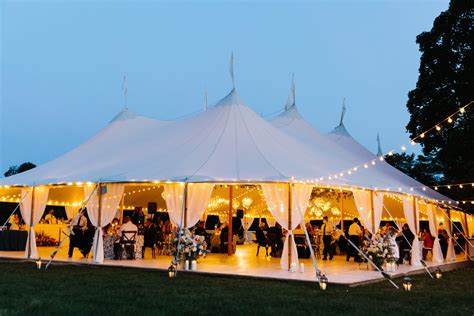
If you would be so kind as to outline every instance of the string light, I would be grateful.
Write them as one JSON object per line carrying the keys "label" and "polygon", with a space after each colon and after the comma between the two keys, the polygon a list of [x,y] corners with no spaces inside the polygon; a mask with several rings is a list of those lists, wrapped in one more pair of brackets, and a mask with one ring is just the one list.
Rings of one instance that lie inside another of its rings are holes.
{"label": "string light", "polygon": [[438,125],[435,126],[437,127],[435,127],[437,131],[440,131],[441,129],[442,128]]}
{"label": "string light", "polygon": [[448,123],[452,123],[453,121],[453,120],[450,116],[448,119]]}

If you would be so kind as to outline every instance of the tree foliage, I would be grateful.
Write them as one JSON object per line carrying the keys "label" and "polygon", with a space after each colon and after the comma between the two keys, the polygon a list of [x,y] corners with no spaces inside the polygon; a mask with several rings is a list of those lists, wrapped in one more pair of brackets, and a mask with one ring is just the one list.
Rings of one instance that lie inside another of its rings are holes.
{"label": "tree foliage", "polygon": [[36,165],[30,162],[25,162],[18,166],[16,165],[10,167],[4,174],[5,177],[7,177],[26,171],[32,169],[36,167]]}
{"label": "tree foliage", "polygon": [[[447,11],[442,12],[435,20],[431,31],[418,34],[416,41],[421,52],[419,76],[415,89],[409,92],[407,106],[409,112],[411,116],[407,128],[412,138],[423,132],[463,106],[474,100],[474,0],[452,0]],[[424,156],[419,156],[418,160],[427,166],[434,163],[440,167],[438,180],[448,183],[474,182],[474,103],[464,114],[453,117],[453,123],[444,125],[440,132],[429,133],[423,138],[416,139],[422,147]],[[450,196],[457,199],[473,199],[472,190],[457,191],[451,191]]]}

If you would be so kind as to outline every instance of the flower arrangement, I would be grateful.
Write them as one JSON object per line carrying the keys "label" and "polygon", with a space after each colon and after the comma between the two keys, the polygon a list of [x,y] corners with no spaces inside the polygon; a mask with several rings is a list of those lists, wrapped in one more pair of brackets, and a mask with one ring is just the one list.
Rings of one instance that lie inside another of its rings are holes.
{"label": "flower arrangement", "polygon": [[57,241],[53,238],[47,235],[42,231],[39,232],[35,234],[37,246],[56,246],[58,245],[58,241]]}
{"label": "flower arrangement", "polygon": [[196,260],[200,257],[205,257],[207,245],[204,236],[194,235],[190,230],[186,229],[182,231],[182,232],[180,237],[178,231],[173,232],[174,236],[172,244],[170,248],[170,255],[176,258],[177,253],[178,249],[178,242],[179,238],[180,238],[179,247],[179,258],[176,259],[180,262],[182,262],[185,260]]}
{"label": "flower arrangement", "polygon": [[382,269],[383,265],[388,263],[393,264],[396,260],[392,243],[393,241],[389,235],[384,236],[376,235],[373,240],[369,241],[364,241],[362,249],[366,255],[378,268]]}

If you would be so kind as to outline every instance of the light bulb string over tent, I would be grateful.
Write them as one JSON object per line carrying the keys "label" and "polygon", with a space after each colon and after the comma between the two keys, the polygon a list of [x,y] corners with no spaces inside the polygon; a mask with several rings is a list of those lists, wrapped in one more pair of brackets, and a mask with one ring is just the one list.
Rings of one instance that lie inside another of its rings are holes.
{"label": "light bulb string over tent", "polygon": [[[52,252],[50,256],[50,260],[48,262],[45,267],[46,270],[54,259],[57,253],[61,248],[63,244],[67,238],[70,238],[70,235],[74,233],[73,232],[74,223],[80,219],[84,212],[88,203],[92,197],[99,187],[100,183],[97,183],[95,187],[81,208],[78,213],[69,225],[65,234],[65,238],[62,239],[58,245]],[[97,229],[101,229],[99,226]]]}
{"label": "light bulb string over tent", "polygon": [[[416,140],[425,137],[427,132],[428,133],[434,130],[438,132],[442,130],[440,124],[447,122],[453,123],[452,117],[458,114],[464,114],[470,107],[474,102],[474,100],[461,107],[455,112],[451,114],[436,124],[429,128],[418,134],[414,137],[409,140],[412,145],[416,145]],[[342,171],[334,173],[325,177],[320,177],[318,181],[322,181],[326,178],[330,180],[333,178],[337,179],[339,177],[349,176],[353,173],[363,168],[366,169],[370,167],[370,165],[375,166],[377,160],[383,161],[384,159],[383,155],[369,161],[362,163],[351,168],[346,169]],[[388,150],[387,155],[391,156],[397,150],[393,149],[389,151]],[[403,151],[406,151],[407,147],[403,145],[399,148]]]}

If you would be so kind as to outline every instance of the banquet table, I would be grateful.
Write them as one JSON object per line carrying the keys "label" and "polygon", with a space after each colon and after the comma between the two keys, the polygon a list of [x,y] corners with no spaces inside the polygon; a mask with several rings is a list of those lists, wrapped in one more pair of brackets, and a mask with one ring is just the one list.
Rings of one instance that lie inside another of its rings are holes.
{"label": "banquet table", "polygon": [[[59,224],[38,224],[34,226],[35,232],[37,234],[43,233],[48,236],[55,239],[58,242],[66,237],[63,233],[67,232],[68,225],[67,224],[63,224],[57,223]],[[69,247],[69,238],[66,239],[63,245],[63,249]]]}
{"label": "banquet table", "polygon": [[28,232],[24,230],[5,230],[0,232],[0,250],[13,251],[20,251],[25,250],[28,234]]}

